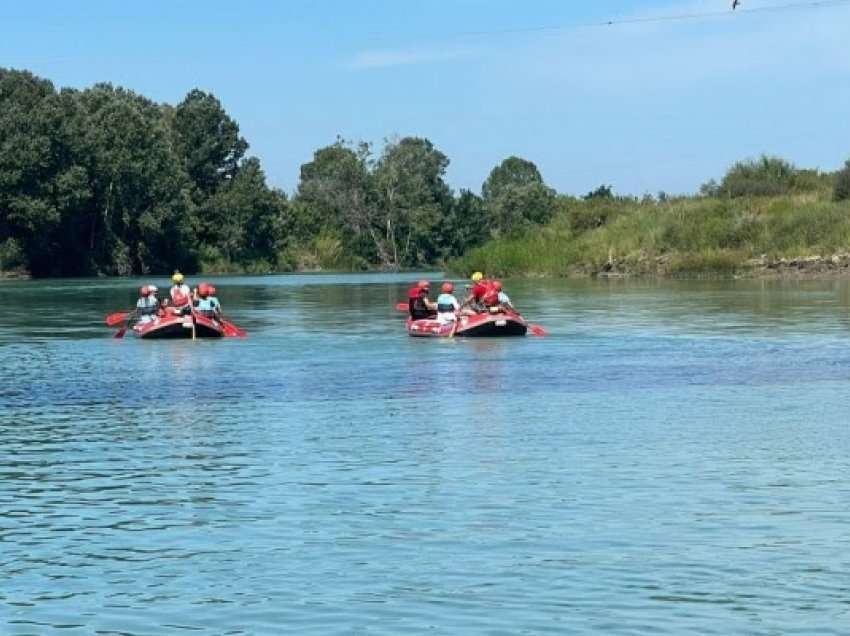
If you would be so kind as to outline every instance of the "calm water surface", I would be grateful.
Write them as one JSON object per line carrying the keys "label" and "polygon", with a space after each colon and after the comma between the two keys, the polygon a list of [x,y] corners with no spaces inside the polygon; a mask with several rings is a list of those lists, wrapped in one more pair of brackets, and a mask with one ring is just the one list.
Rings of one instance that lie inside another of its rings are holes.
{"label": "calm water surface", "polygon": [[322,276],[218,278],[219,295],[230,318],[251,333],[247,340],[161,342],[111,338],[102,316],[130,306],[141,280],[0,282],[0,634],[29,634],[850,634],[850,299],[846,282],[512,282],[507,288],[529,318],[550,330],[550,338],[431,341],[409,339],[393,306],[415,275]]}

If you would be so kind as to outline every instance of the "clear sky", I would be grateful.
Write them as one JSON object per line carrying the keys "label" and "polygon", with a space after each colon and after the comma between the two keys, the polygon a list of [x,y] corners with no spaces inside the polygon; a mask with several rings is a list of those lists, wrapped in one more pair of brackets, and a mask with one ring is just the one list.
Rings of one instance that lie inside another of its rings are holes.
{"label": "clear sky", "polygon": [[[386,136],[425,135],[450,158],[449,184],[478,190],[492,167],[510,154],[535,161],[549,184],[561,191],[581,194],[604,182],[622,193],[690,192],[738,159],[766,153],[781,155],[801,166],[835,170],[850,156],[850,0],[831,0],[816,8],[771,10],[806,0],[747,0],[732,14],[729,0],[525,0],[467,0],[416,2],[412,0],[166,1],[123,2],[108,0],[77,2],[33,0],[0,4],[0,66],[28,69],[60,86],[83,88],[105,80],[158,100],[176,104],[194,86],[218,95],[263,164],[271,184],[291,192],[296,187],[300,165],[338,136],[381,143]],[[705,13],[720,15],[684,20],[653,20],[658,17]]]}

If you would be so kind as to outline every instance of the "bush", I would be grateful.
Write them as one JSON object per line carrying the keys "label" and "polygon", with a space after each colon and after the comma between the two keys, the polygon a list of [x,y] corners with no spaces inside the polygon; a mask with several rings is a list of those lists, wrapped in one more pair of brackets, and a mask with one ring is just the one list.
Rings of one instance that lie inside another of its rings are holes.
{"label": "bush", "polygon": [[19,242],[12,238],[8,238],[5,242],[0,243],[0,272],[24,269],[26,268],[26,258]]}
{"label": "bush", "polygon": [[834,188],[834,201],[842,201],[850,199],[850,159],[846,163],[844,168],[837,173]]}
{"label": "bush", "polygon": [[733,198],[747,196],[772,196],[790,193],[795,190],[798,172],[794,165],[780,158],[763,155],[760,159],[738,162],[729,169],[717,189],[720,194]]}

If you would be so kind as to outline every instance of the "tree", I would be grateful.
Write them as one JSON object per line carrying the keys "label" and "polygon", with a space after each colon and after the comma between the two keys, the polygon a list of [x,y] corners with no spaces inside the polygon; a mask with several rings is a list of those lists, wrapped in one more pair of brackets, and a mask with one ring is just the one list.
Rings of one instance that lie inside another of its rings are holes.
{"label": "tree", "polygon": [[459,194],[454,200],[449,214],[445,216],[442,224],[437,233],[440,240],[441,258],[460,256],[466,251],[482,244],[490,239],[490,224],[483,199],[469,190],[462,189]]}
{"label": "tree", "polygon": [[427,139],[412,137],[407,137],[387,144],[381,157],[376,163],[374,171],[375,188],[378,200],[377,215],[381,234],[375,233],[376,245],[383,265],[392,267],[425,265],[434,262],[439,252],[435,232],[452,203],[452,193],[443,179],[450,160]]}
{"label": "tree", "polygon": [[287,204],[285,194],[268,189],[258,158],[252,157],[242,163],[232,180],[220,189],[209,201],[206,211],[211,221],[209,233],[203,237],[206,244],[219,250],[227,261],[265,265],[264,269],[270,269],[274,264],[284,238]]}
{"label": "tree", "polygon": [[339,137],[334,144],[320,149],[314,153],[313,160],[301,166],[301,176],[296,197],[295,234],[306,241],[325,233],[340,237],[345,249],[369,262],[375,262],[379,249],[383,247],[376,227],[378,223],[373,178],[371,174],[371,146],[364,142],[354,145]]}
{"label": "tree", "polygon": [[40,272],[49,271],[52,259],[52,247],[61,219],[61,212],[52,196],[52,184],[64,168],[63,155],[53,134],[61,122],[61,114],[58,97],[51,83],[25,72],[0,69],[0,244],[13,238],[18,257],[23,259],[30,268]]}
{"label": "tree", "polygon": [[86,168],[92,194],[86,205],[75,211],[76,221],[71,225],[83,231],[82,244],[87,245],[92,270],[124,275],[136,272],[160,271],[174,267],[191,267],[195,236],[191,221],[192,202],[189,197],[190,183],[173,148],[171,133],[158,106],[149,100],[129,91],[106,84],[100,84],[77,95],[85,118],[82,126],[85,131],[79,151],[79,163]]}
{"label": "tree", "polygon": [[511,235],[522,231],[531,225],[547,223],[553,216],[556,209],[556,199],[554,190],[546,186],[537,168],[532,162],[516,157],[510,157],[492,170],[482,187],[483,199],[491,222],[494,235]]}
{"label": "tree", "polygon": [[174,130],[178,152],[185,164],[185,168],[198,191],[195,196],[200,199],[211,195],[228,180],[234,177],[241,159],[248,148],[248,144],[239,134],[239,127],[227,114],[219,101],[214,95],[195,89],[190,91],[181,103],[174,110],[172,124]]}
{"label": "tree", "polygon": [[589,192],[588,194],[583,197],[586,201],[603,199],[608,200],[613,199],[614,195],[612,186],[602,184],[594,190]]}

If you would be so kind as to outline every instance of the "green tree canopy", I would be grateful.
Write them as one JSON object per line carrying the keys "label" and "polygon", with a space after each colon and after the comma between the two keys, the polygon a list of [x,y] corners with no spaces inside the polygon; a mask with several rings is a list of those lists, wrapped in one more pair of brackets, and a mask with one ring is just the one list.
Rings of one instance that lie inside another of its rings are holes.
{"label": "green tree canopy", "polygon": [[227,115],[218,98],[194,88],[174,110],[172,123],[175,133],[176,146],[187,171],[195,186],[203,196],[210,196],[224,183],[235,176],[238,166],[248,147],[247,141],[239,135],[239,126]]}
{"label": "green tree canopy", "polygon": [[516,157],[509,157],[492,170],[482,187],[483,198],[494,235],[514,234],[522,231],[531,225],[546,223],[552,218],[556,210],[556,198],[554,190],[546,186],[538,169],[532,162]]}

